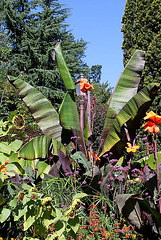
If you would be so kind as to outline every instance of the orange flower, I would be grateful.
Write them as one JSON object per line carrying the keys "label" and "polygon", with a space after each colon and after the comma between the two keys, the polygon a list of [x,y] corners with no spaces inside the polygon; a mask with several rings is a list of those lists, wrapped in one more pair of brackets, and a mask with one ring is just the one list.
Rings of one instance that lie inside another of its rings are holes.
{"label": "orange flower", "polygon": [[135,151],[141,147],[137,145],[132,146],[130,143],[127,143],[128,147],[126,147],[126,151],[129,153],[133,152],[131,153],[135,152],[137,152]]}
{"label": "orange flower", "polygon": [[81,84],[80,82],[80,85],[79,85],[82,92],[85,93],[88,91],[89,91],[94,88],[93,85],[90,84],[86,81],[88,80],[80,80]]}
{"label": "orange flower", "polygon": [[145,131],[149,131],[151,133],[158,133],[160,130],[158,126],[157,125],[161,123],[161,116],[160,116],[156,114],[152,111],[150,111],[150,112],[145,114],[148,116],[144,117],[144,121],[145,120],[149,119],[149,121],[148,121],[141,126],[144,127]]}
{"label": "orange flower", "polygon": [[4,165],[0,165],[0,173],[3,172],[4,172],[5,175],[6,173],[6,167]]}
{"label": "orange flower", "polygon": [[101,161],[100,158],[93,153],[90,154],[93,156],[93,157],[95,161]]}

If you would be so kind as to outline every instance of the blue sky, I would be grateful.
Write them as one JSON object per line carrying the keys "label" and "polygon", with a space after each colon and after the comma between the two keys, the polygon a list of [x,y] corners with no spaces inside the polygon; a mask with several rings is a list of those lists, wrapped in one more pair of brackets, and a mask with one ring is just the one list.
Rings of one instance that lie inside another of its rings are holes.
{"label": "blue sky", "polygon": [[121,49],[123,39],[123,35],[121,32],[121,21],[125,6],[126,0],[63,0],[59,0],[60,3],[67,4],[66,8],[67,7],[71,8],[71,16],[67,19],[66,23],[70,24],[69,28],[73,34],[76,39],[82,39],[87,42],[88,42],[87,49],[85,53],[86,57],[84,60],[90,68],[93,65],[102,65],[102,73],[101,82],[109,82],[111,87],[114,87],[118,80],[123,69],[123,52]]}

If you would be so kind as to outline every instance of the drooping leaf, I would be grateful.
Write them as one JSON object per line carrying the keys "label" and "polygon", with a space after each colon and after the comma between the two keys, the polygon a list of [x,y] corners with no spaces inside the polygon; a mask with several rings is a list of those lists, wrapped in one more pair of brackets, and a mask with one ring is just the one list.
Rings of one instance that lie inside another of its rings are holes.
{"label": "drooping leaf", "polygon": [[19,209],[17,210],[17,214],[15,213],[14,217],[14,221],[18,221],[21,217],[25,215],[27,211],[27,207],[26,205],[23,209]]}
{"label": "drooping leaf", "polygon": [[28,107],[40,128],[45,135],[53,137],[58,140],[61,141],[61,129],[62,129],[59,123],[59,116],[57,112],[55,110],[50,102],[46,99],[42,93],[41,93],[35,88],[21,79],[21,77],[16,78],[12,76],[8,76],[9,81],[15,86],[18,92],[22,99]]}
{"label": "drooping leaf", "polygon": [[55,230],[58,236],[62,236],[60,235],[64,232],[65,228],[65,223],[63,221],[59,220],[54,224],[54,226]]}
{"label": "drooping leaf", "polygon": [[140,207],[137,201],[136,200],[136,195],[132,194],[119,194],[116,198],[116,202],[118,206],[120,213],[122,213],[126,220],[129,220],[132,225],[138,227],[136,228],[140,229],[142,225],[141,224],[142,220],[141,211]]}
{"label": "drooping leaf", "polygon": [[144,61],[145,56],[145,52],[143,51],[136,50],[135,52],[126,66],[117,84],[111,97],[108,102],[109,107],[108,109],[102,134],[101,139],[106,139],[109,133],[111,127],[116,117],[119,112],[123,107],[137,92],[141,74],[144,67],[145,59]]}
{"label": "drooping leaf", "polygon": [[39,136],[32,139],[21,148],[19,152],[19,157],[21,157],[28,160],[33,160],[39,158],[45,158],[49,157],[49,150],[52,142],[52,138],[47,136]]}
{"label": "drooping leaf", "polygon": [[74,217],[76,218],[70,219],[68,221],[69,225],[75,234],[76,234],[80,226],[80,222],[78,216]]}
{"label": "drooping leaf", "polygon": [[59,157],[59,160],[61,164],[64,171],[65,172],[72,172],[71,167],[71,163],[69,157],[64,153],[60,150],[58,148],[57,152]]}
{"label": "drooping leaf", "polygon": [[134,97],[130,99],[120,111],[114,121],[112,126],[101,147],[102,149],[100,156],[102,155],[109,150],[113,152],[113,157],[119,158],[128,140],[126,134],[125,130],[125,126],[124,124],[126,123],[129,134],[131,139],[134,137],[136,129],[138,128],[141,120],[145,115],[146,110],[147,111],[151,104],[156,94],[159,87],[159,84],[155,83],[157,84],[150,84],[137,93]]}
{"label": "drooping leaf", "polygon": [[118,206],[119,210],[127,220],[129,220],[132,225],[137,227],[139,230],[142,226],[142,213],[143,211],[149,214],[151,214],[154,221],[157,225],[159,228],[161,225],[161,214],[154,209],[150,206],[149,202],[144,199],[140,198],[138,195],[130,194],[119,194],[116,198],[116,202]]}
{"label": "drooping leaf", "polygon": [[0,142],[0,152],[8,154],[10,154],[11,150],[7,142]]}
{"label": "drooping leaf", "polygon": [[[55,47],[54,52],[55,57],[56,55],[56,61],[58,65],[60,73],[61,76],[64,82],[65,86],[67,90],[74,90],[76,88],[72,78],[70,74],[69,70],[64,59],[64,58],[61,47],[60,42],[58,42]],[[55,60],[54,58],[53,60]]]}

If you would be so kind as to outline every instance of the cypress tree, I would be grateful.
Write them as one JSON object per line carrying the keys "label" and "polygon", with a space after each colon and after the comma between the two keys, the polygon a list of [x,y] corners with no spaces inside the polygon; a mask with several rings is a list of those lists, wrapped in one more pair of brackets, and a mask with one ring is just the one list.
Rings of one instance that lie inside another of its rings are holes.
{"label": "cypress tree", "polygon": [[[161,5],[160,0],[127,0],[126,2],[124,14],[122,18],[122,27],[121,31],[123,32],[123,42],[122,47],[124,55],[124,64],[125,66],[128,60],[136,49],[144,50],[146,53],[145,64],[145,68],[143,72],[141,80],[140,87],[141,88],[149,83],[154,82],[161,82],[161,68],[160,70],[161,62]],[[154,103],[157,113],[160,114],[161,112],[160,107],[156,105],[160,102],[159,96]]]}
{"label": "cypress tree", "polygon": [[[157,82],[161,82],[161,4],[160,0],[127,0],[126,2],[124,14],[122,18],[122,27],[121,31],[123,32],[123,42],[122,47],[124,55],[124,66],[128,61],[128,60],[136,49],[144,50],[146,52],[145,59],[145,67],[142,74],[139,89],[143,88],[145,86],[150,83]],[[161,90],[159,90],[158,95],[153,102],[150,110],[152,110],[157,114],[161,115],[161,109],[160,105],[161,101]],[[138,135],[145,136],[141,127],[138,131]],[[141,151],[138,155],[142,156],[146,155],[146,148],[145,151]],[[158,135],[158,140],[161,141],[161,136],[160,131]],[[141,139],[139,144],[144,145]],[[158,151],[160,147],[158,144]],[[136,153],[136,158],[138,157]]]}

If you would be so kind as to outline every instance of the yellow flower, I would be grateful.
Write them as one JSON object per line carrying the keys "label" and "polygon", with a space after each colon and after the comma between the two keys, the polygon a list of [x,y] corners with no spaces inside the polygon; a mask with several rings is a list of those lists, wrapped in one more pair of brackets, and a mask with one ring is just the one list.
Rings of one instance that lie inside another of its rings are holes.
{"label": "yellow flower", "polygon": [[46,206],[50,204],[52,200],[52,198],[51,197],[47,197],[43,199],[42,198],[41,205]]}
{"label": "yellow flower", "polygon": [[136,239],[136,234],[131,234],[132,239]]}
{"label": "yellow flower", "polygon": [[5,175],[6,173],[6,167],[5,166],[0,164],[0,173],[3,172],[4,172]]}
{"label": "yellow flower", "polygon": [[126,147],[126,151],[129,153],[133,152],[131,153],[135,152],[137,152],[135,151],[141,147],[137,145],[132,146],[130,143],[127,143],[128,147]]}
{"label": "yellow flower", "polygon": [[81,203],[80,199],[74,199],[72,203],[72,209],[76,211],[80,209],[81,205]]}
{"label": "yellow flower", "polygon": [[75,212],[74,211],[70,211],[68,214],[69,218],[72,219],[75,217]]}

